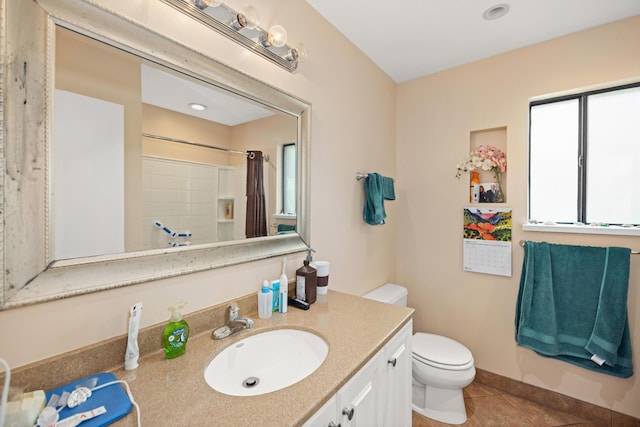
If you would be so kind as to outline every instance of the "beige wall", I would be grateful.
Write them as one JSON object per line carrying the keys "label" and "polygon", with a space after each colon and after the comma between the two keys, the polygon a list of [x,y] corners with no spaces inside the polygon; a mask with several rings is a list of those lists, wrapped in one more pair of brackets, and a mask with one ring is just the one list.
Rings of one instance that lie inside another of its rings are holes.
{"label": "beige wall", "polygon": [[129,56],[116,49],[68,30],[58,28],[56,32],[56,51],[55,85],[57,89],[66,90],[123,105],[125,113],[124,131],[125,135],[125,236],[126,234],[125,246],[126,251],[137,250],[142,246],[142,229],[139,224],[142,214],[142,191],[140,185],[131,185],[131,183],[140,183],[142,178],[140,158],[141,148],[141,84],[139,63],[131,60]]}
{"label": "beige wall", "polygon": [[[150,134],[224,148],[231,148],[231,127],[221,124],[147,104],[142,105],[142,132]],[[142,137],[142,154],[152,156],[194,162],[222,165],[229,165],[234,155],[222,151],[176,143],[147,137]]]}
{"label": "beige wall", "polygon": [[[524,250],[516,244],[523,239],[598,246],[619,245],[640,250],[640,240],[634,237],[531,233],[521,229],[527,215],[527,177],[528,99],[533,96],[631,78],[640,79],[640,17],[561,38],[398,85],[397,177],[400,184],[397,221],[403,225],[398,229],[397,281],[409,287],[409,304],[416,308],[415,329],[451,336],[468,346],[474,355],[477,367],[552,390],[640,418],[640,381],[637,374],[629,379],[621,379],[589,371],[561,362],[536,355],[533,351],[516,346],[514,339],[514,312]],[[468,205],[469,180],[466,175],[459,181],[454,178],[456,165],[469,151],[470,131],[507,127],[508,182],[507,205],[513,209],[513,275],[509,278],[462,271],[462,208]],[[628,303],[636,370],[640,369],[640,256],[633,256]]]}

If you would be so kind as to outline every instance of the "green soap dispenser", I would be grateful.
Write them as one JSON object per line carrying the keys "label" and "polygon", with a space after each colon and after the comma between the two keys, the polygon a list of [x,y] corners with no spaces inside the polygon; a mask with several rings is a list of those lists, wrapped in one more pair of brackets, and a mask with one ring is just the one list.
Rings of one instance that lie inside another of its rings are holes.
{"label": "green soap dispenser", "polygon": [[165,350],[166,359],[172,359],[182,355],[185,353],[187,341],[189,336],[189,327],[187,323],[183,318],[179,310],[183,308],[186,304],[186,302],[180,302],[167,309],[172,312],[169,323],[165,328],[162,335],[162,344]]}

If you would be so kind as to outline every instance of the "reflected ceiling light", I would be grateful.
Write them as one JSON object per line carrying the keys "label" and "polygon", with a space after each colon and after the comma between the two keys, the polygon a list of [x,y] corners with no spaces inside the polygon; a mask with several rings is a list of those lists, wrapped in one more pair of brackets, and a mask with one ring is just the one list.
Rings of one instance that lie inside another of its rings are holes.
{"label": "reflected ceiling light", "polygon": [[274,46],[277,47],[281,47],[285,45],[287,40],[287,32],[285,28],[279,25],[274,25],[270,27],[266,35],[263,35],[260,39],[260,41],[264,47]]}
{"label": "reflected ceiling light", "polygon": [[197,103],[190,103],[189,106],[194,110],[199,111],[203,111],[207,109],[207,106],[203,104]]}
{"label": "reflected ceiling light", "polygon": [[509,4],[501,4],[495,5],[487,9],[482,15],[484,19],[489,20],[494,20],[502,17],[507,14],[510,8]]}

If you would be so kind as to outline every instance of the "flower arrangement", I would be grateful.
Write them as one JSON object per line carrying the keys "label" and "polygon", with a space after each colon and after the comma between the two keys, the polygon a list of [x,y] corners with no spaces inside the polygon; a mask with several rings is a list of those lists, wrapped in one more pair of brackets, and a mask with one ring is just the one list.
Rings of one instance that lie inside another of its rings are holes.
{"label": "flower arrangement", "polygon": [[463,172],[472,171],[476,169],[480,169],[493,172],[496,182],[500,182],[500,177],[502,173],[506,172],[507,166],[506,155],[499,149],[493,146],[481,145],[471,152],[465,160],[457,165],[457,171],[456,178],[460,178]]}

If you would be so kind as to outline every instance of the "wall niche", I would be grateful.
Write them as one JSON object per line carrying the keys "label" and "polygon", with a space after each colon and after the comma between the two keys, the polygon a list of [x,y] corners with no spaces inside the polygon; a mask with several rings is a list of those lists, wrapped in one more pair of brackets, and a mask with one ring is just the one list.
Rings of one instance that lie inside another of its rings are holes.
{"label": "wall niche", "polygon": [[[507,126],[489,129],[475,130],[470,132],[470,151],[474,151],[481,146],[489,146],[494,147],[502,151],[507,157],[507,170],[500,175],[500,179],[499,186],[502,192],[502,201],[496,200],[495,194],[497,190],[496,178],[492,170],[485,171],[481,169],[477,169],[480,185],[480,203],[507,203],[507,186],[508,164],[507,141]],[[470,187],[473,185],[471,181],[473,174],[469,173]]]}

